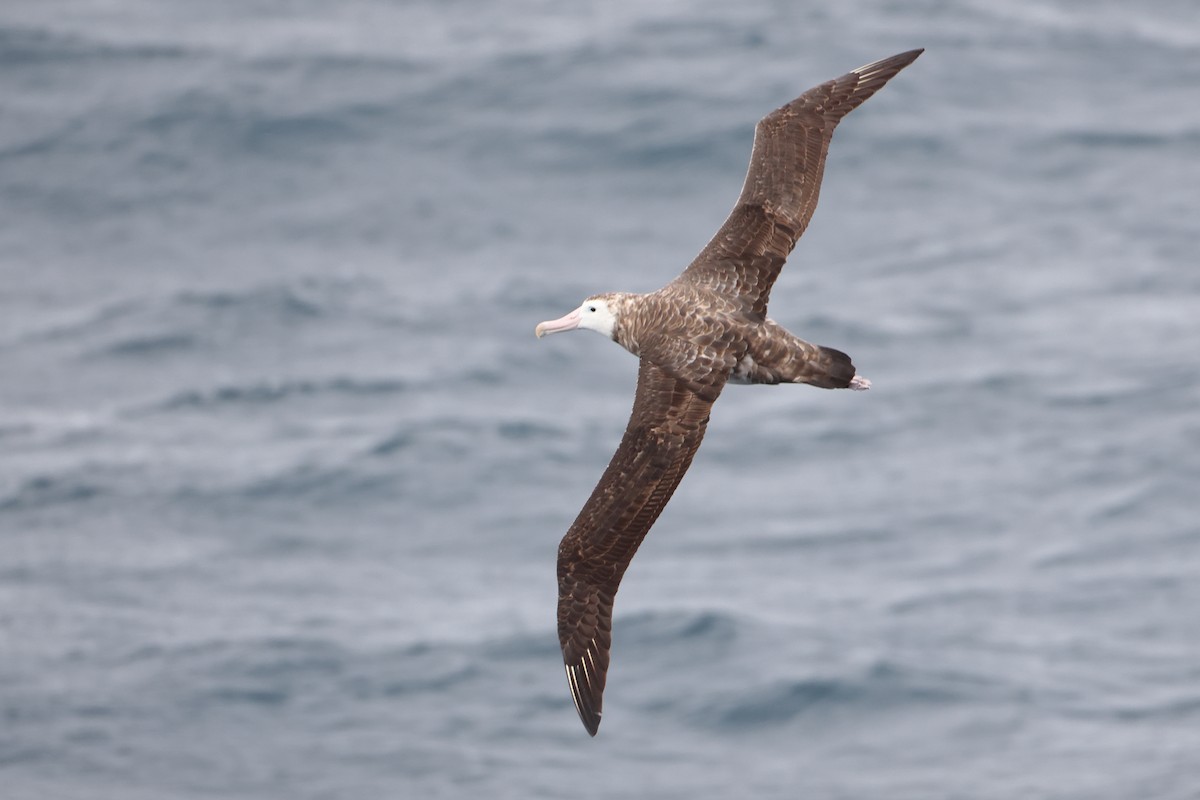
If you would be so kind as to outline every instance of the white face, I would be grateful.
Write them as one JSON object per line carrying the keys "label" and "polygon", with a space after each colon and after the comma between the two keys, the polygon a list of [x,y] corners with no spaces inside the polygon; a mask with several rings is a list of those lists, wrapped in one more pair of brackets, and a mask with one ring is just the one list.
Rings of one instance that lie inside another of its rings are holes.
{"label": "white face", "polygon": [[595,331],[607,337],[611,338],[615,326],[616,318],[607,301],[603,299],[588,299],[577,309],[580,315],[579,328]]}
{"label": "white face", "polygon": [[610,305],[610,299],[600,298],[589,298],[580,306],[561,318],[540,323],[535,327],[535,333],[539,338],[549,334],[579,329],[593,330],[612,339],[616,321],[616,308]]}

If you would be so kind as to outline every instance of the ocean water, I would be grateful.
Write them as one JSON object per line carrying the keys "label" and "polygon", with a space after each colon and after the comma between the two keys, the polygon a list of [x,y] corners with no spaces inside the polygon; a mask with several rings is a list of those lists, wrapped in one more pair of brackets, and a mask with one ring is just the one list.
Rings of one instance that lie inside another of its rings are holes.
{"label": "ocean water", "polygon": [[[1193,3],[1054,0],[789,3],[350,0],[341,3],[7,0],[0,9],[0,795],[7,800],[214,798],[1200,798],[1200,24]],[[652,290],[678,273],[722,221],[740,188],[756,119],[814,84],[872,60],[920,45],[928,51],[838,128],[817,213],[772,295],[772,316],[802,337],[848,351],[875,386],[866,394],[793,387],[731,387],[720,400],[697,461],[631,567],[617,602],[613,659],[599,737],[587,737],[570,703],[555,636],[555,547],[616,447],[631,404],[636,361],[595,335],[534,339],[533,327],[599,290]]]}

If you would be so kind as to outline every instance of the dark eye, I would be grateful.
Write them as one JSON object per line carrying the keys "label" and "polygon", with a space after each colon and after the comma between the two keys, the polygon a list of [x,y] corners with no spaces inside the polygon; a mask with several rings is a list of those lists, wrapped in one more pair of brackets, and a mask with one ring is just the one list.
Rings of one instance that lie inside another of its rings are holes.
{"label": "dark eye", "polygon": [[597,308],[593,305],[588,307],[589,312],[596,312]]}

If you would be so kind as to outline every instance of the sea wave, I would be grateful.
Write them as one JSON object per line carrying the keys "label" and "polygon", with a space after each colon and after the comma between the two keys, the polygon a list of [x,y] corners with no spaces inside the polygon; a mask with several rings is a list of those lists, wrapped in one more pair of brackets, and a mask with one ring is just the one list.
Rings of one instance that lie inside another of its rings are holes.
{"label": "sea wave", "polygon": [[775,681],[730,692],[717,699],[700,701],[689,716],[698,723],[709,727],[726,729],[753,728],[785,724],[804,716],[854,715],[890,713],[904,708],[956,702],[966,704],[979,702],[978,693],[954,690],[942,676],[921,675],[887,662],[877,662],[866,669],[849,675],[814,677]]}
{"label": "sea wave", "polygon": [[169,413],[183,410],[204,411],[227,407],[281,403],[291,399],[333,395],[377,397],[404,393],[410,386],[410,382],[397,378],[366,379],[345,377],[331,377],[318,379],[296,379],[223,386],[210,389],[189,389],[128,413],[132,415]]}
{"label": "sea wave", "polygon": [[74,64],[92,64],[98,67],[108,66],[112,62],[128,61],[143,67],[148,62],[184,58],[195,54],[192,49],[176,44],[148,43],[117,43],[74,34],[58,32],[49,27],[10,25],[0,26],[0,63],[10,70],[43,65]]}
{"label": "sea wave", "polygon": [[376,280],[363,277],[341,279],[303,276],[290,280],[219,289],[186,289],[159,295],[134,295],[71,311],[69,319],[32,320],[33,325],[12,337],[11,346],[52,342],[76,342],[90,346],[87,352],[93,356],[138,356],[150,351],[188,347],[214,340],[235,331],[243,337],[253,337],[256,330],[265,337],[271,330],[340,321],[401,328],[420,323],[416,308]]}
{"label": "sea wave", "polygon": [[23,511],[50,506],[62,506],[80,503],[94,498],[106,491],[101,484],[72,473],[73,474],[51,475],[47,474],[26,478],[7,491],[0,489],[0,512]]}

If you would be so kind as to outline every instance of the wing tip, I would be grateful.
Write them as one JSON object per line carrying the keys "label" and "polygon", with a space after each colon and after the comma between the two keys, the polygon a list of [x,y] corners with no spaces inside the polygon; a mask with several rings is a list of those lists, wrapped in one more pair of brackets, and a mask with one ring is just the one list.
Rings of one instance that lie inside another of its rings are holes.
{"label": "wing tip", "polygon": [[[582,723],[590,736],[595,737],[601,720],[602,712],[600,708],[602,696],[597,693],[589,678],[586,667],[582,663],[578,666],[564,664],[574,704]],[[579,671],[582,666],[584,680],[582,686],[579,678]]]}
{"label": "wing tip", "polygon": [[911,63],[924,52],[925,47],[913,49],[878,60],[854,69],[850,72],[861,77],[881,72],[888,71],[893,75]]}

